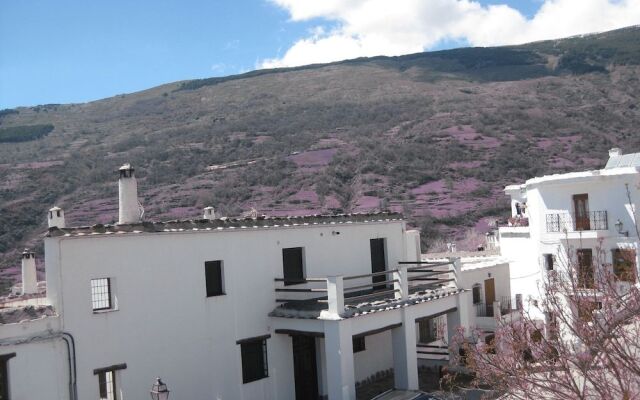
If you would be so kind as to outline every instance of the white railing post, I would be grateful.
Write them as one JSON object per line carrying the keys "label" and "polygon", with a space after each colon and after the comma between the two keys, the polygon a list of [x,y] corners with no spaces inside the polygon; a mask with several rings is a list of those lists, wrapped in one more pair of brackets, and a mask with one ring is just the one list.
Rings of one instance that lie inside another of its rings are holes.
{"label": "white railing post", "polygon": [[395,293],[395,298],[405,300],[408,298],[409,292],[408,277],[407,266],[403,265],[397,266],[397,271],[392,274],[394,280],[396,280],[399,282],[394,282],[394,289],[398,291]]}
{"label": "white railing post", "polygon": [[497,301],[494,301],[492,307],[493,305],[493,312],[494,318],[496,318],[500,319],[501,317],[501,302]]}
{"label": "white railing post", "polygon": [[332,316],[339,317],[344,311],[344,291],[343,276],[330,276],[326,278],[327,280],[328,311]]}
{"label": "white railing post", "polygon": [[448,259],[451,264],[452,264],[453,268],[453,275],[454,283],[457,288],[461,288],[462,266],[461,260],[460,257],[449,257]]}

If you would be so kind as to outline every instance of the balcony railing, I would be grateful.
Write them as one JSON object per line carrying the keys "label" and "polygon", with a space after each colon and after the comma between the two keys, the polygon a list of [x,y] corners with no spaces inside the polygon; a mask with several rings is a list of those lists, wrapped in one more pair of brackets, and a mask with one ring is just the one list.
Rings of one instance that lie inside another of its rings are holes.
{"label": "balcony railing", "polygon": [[546,225],[548,233],[563,232],[594,231],[595,230],[608,230],[608,218],[607,211],[592,211],[585,214],[576,215],[575,213],[562,213],[546,214]]}
{"label": "balcony railing", "polygon": [[487,304],[483,302],[484,303],[477,303],[474,305],[476,312],[476,316],[479,317],[494,317],[494,308],[493,304]]}
{"label": "balcony railing", "polygon": [[352,308],[364,303],[393,300],[401,301],[418,292],[442,289],[448,287],[455,287],[461,272],[461,264],[457,261],[450,260],[438,263],[416,262],[400,262],[396,269],[367,274],[348,276],[332,276],[325,278],[309,278],[283,288],[279,283],[284,282],[284,278],[276,278],[276,302],[282,304],[279,309],[325,310],[332,314],[340,315],[347,308]]}

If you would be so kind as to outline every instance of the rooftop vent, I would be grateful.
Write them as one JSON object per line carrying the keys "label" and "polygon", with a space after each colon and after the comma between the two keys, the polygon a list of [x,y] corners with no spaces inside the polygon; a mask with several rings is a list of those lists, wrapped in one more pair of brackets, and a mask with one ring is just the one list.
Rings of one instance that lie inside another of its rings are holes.
{"label": "rooftop vent", "polygon": [[55,227],[62,228],[66,227],[64,212],[60,207],[55,206],[49,210],[48,215],[48,224],[49,228]]}
{"label": "rooftop vent", "polygon": [[128,163],[119,168],[119,224],[127,224],[140,222],[142,220],[143,212],[142,207],[138,200],[137,189],[137,182],[134,173],[134,169]]}
{"label": "rooftop vent", "polygon": [[22,294],[32,294],[37,292],[37,277],[36,272],[35,253],[29,250],[30,249],[25,249],[22,254]]}
{"label": "rooftop vent", "polygon": [[619,148],[613,148],[609,150],[609,157],[618,157],[623,155],[623,153],[621,149]]}
{"label": "rooftop vent", "polygon": [[204,214],[203,218],[207,220],[212,220],[216,218],[215,214],[215,210],[214,207],[209,206],[204,208]]}

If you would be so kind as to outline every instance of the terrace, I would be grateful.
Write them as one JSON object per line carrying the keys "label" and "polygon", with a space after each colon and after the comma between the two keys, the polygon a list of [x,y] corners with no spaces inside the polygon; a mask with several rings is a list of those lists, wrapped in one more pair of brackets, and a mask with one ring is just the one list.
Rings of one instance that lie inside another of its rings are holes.
{"label": "terrace", "polygon": [[547,233],[575,232],[592,231],[603,231],[608,230],[608,215],[607,211],[593,211],[580,214],[566,212],[562,213],[550,213],[546,215],[546,229]]}

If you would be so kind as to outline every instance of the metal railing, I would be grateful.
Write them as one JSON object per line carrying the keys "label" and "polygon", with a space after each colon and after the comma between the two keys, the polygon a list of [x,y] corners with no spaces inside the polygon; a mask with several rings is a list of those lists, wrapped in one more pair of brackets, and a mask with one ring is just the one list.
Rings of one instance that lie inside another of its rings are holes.
{"label": "metal railing", "polygon": [[[430,262],[400,262],[398,268],[374,273],[346,276],[333,276],[325,278],[308,278],[298,282],[287,282],[282,278],[276,278],[276,302],[285,304],[286,308],[307,307],[311,306],[317,308],[315,303],[327,303],[322,307],[332,312],[341,313],[346,306],[356,306],[362,302],[393,299],[400,300],[406,299],[409,295],[426,290],[439,289],[456,280],[456,268],[452,261],[434,263]],[[347,287],[347,282],[353,283]]]}
{"label": "metal railing", "polygon": [[591,231],[596,230],[608,230],[608,216],[607,211],[592,211],[585,214],[576,215],[576,213],[552,213],[546,215],[546,227],[548,233],[563,232]]}
{"label": "metal railing", "polygon": [[494,311],[493,304],[487,304],[483,302],[482,303],[478,303],[474,304],[474,305],[476,312],[476,316],[479,317],[494,317]]}

